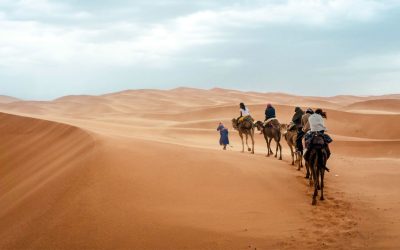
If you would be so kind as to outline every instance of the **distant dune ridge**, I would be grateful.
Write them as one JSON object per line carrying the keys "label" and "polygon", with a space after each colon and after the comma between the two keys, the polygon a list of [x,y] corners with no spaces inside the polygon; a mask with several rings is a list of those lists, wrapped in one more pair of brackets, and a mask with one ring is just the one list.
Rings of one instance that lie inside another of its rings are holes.
{"label": "distant dune ridge", "polygon": [[[52,101],[25,101],[0,95],[0,249],[400,249],[400,244],[400,128],[400,95],[370,96],[303,97],[279,93],[246,92],[217,88],[206,90],[187,88],[177,88],[170,90],[129,90],[97,96],[82,95],[62,97]],[[288,147],[282,139],[284,161],[265,157],[266,144],[262,135],[256,134],[256,154],[240,153],[241,146],[238,135],[231,127],[230,120],[238,115],[238,102],[245,102],[256,120],[263,120],[266,103],[272,103],[276,108],[279,122],[289,123],[295,106],[325,108],[328,114],[327,126],[334,141],[331,146],[333,154],[328,164],[331,170],[326,176],[326,201],[319,202],[317,207],[311,207],[311,189],[303,178],[304,172],[292,167]],[[230,138],[233,148],[223,152],[218,144],[217,124],[221,121],[230,129]]]}
{"label": "distant dune ridge", "polygon": [[17,98],[12,97],[3,95],[0,95],[0,104],[12,103],[13,102],[19,101],[19,99]]}
{"label": "distant dune ridge", "polygon": [[347,106],[346,105],[346,109],[353,111],[362,110],[365,112],[371,111],[392,112],[396,114],[399,114],[400,106],[400,99],[376,99],[374,100],[370,100],[353,103]]}

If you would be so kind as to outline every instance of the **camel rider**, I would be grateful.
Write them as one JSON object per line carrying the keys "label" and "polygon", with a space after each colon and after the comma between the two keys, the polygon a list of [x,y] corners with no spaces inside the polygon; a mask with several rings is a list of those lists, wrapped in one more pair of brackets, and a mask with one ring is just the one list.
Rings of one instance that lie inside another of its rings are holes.
{"label": "camel rider", "polygon": [[302,127],[303,132],[306,133],[310,130],[309,118],[313,113],[314,115],[314,111],[310,108],[309,107],[306,111],[306,112],[302,117],[301,121]]}
{"label": "camel rider", "polygon": [[246,107],[244,103],[240,103],[240,117],[238,119],[238,124],[245,120],[246,119],[250,118],[251,119],[250,113],[248,108]]}
{"label": "camel rider", "polygon": [[326,113],[321,110],[323,109],[317,109],[314,114],[310,115],[309,119],[310,129],[311,132],[319,132],[323,133],[328,130],[327,129],[325,126],[323,118],[327,118]]}
{"label": "camel rider", "polygon": [[326,145],[327,157],[329,158],[331,154],[329,146],[329,143],[333,141],[332,140],[329,135],[325,134],[327,130],[324,123],[324,117],[326,120],[327,116],[326,113],[321,110],[323,109],[317,109],[314,114],[310,115],[308,119],[308,120],[310,127],[310,131],[306,134],[305,138],[306,142],[307,151],[304,156],[305,159],[308,160],[310,148],[312,146],[310,142],[313,133],[319,133],[323,134],[324,140]]}
{"label": "camel rider", "polygon": [[264,124],[267,125],[268,125],[268,123],[274,119],[276,119],[276,115],[275,108],[269,103],[268,102],[267,107],[265,111],[265,120]]}
{"label": "camel rider", "polygon": [[304,135],[304,133],[302,129],[302,125],[301,120],[302,122],[302,116],[304,115],[304,111],[299,107],[296,107],[295,109],[295,113],[293,116],[292,121],[295,125],[297,130],[296,149],[298,152],[302,153],[303,151],[302,139]]}

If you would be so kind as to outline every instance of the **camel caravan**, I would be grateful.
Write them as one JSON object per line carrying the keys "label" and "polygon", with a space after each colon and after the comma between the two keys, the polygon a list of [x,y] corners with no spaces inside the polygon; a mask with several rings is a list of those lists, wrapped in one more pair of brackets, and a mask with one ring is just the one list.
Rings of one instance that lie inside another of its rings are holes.
{"label": "camel caravan", "polygon": [[[328,119],[326,113],[321,109],[312,110],[310,107],[304,112],[300,107],[296,107],[292,120],[289,124],[281,124],[276,117],[275,107],[268,103],[265,113],[265,121],[256,121],[251,117],[250,112],[244,103],[240,103],[240,117],[232,119],[232,125],[234,129],[238,131],[242,144],[242,152],[245,151],[244,145],[246,141],[247,150],[254,155],[254,134],[256,129],[263,135],[267,144],[267,157],[273,155],[280,160],[282,160],[282,153],[281,138],[284,138],[290,148],[292,160],[291,165],[297,164],[297,170],[303,169],[303,158],[306,169],[306,174],[305,178],[309,180],[309,184],[314,187],[314,192],[312,198],[312,204],[316,206],[318,193],[320,189],[320,200],[324,200],[324,196],[323,192],[324,186],[324,177],[325,171],[330,172],[326,164],[330,156],[330,152],[329,145],[332,141],[331,137],[325,133],[327,130],[324,124],[324,119]],[[273,152],[272,141],[276,143],[275,152]],[[251,140],[251,149],[248,143],[249,136]],[[303,147],[303,138],[305,144]]]}

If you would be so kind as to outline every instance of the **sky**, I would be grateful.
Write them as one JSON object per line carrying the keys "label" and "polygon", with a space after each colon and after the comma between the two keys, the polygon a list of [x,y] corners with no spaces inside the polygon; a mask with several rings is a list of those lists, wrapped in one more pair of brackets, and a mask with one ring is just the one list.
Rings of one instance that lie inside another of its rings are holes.
{"label": "sky", "polygon": [[70,94],[100,94],[123,90],[148,88],[169,89],[182,86],[208,89],[214,87],[265,92],[283,92],[302,95],[331,96],[341,94],[376,95],[400,92],[400,1],[388,0],[214,0],[86,0],[0,0],[0,95],[8,95],[25,99],[47,100]]}

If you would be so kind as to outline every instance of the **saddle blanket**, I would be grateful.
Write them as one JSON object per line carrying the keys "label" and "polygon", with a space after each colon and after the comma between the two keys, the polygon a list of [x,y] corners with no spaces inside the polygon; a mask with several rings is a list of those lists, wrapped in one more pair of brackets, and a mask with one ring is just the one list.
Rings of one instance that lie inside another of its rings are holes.
{"label": "saddle blanket", "polygon": [[264,127],[265,126],[270,122],[275,121],[273,120],[277,120],[277,118],[271,118],[267,119],[264,123]]}

